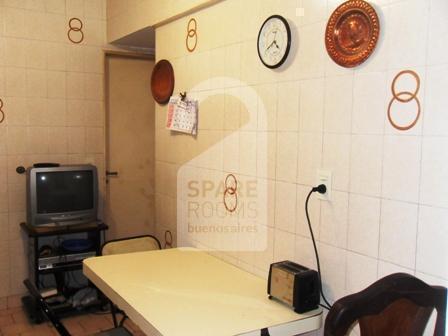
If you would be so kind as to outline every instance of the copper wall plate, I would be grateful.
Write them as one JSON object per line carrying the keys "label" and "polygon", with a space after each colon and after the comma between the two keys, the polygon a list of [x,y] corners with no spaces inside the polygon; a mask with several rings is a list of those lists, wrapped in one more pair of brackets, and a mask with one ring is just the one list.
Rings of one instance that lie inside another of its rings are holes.
{"label": "copper wall plate", "polygon": [[173,68],[171,64],[168,60],[162,60],[158,61],[152,72],[151,79],[151,88],[152,94],[156,102],[160,104],[164,104],[168,102],[170,97],[173,93],[175,81]]}
{"label": "copper wall plate", "polygon": [[332,14],[327,24],[325,36],[325,42],[327,51],[330,57],[338,64],[344,67],[350,68],[361,64],[371,55],[375,48],[379,37],[380,29],[379,19],[375,10],[370,4],[362,0],[350,0],[341,4]]}

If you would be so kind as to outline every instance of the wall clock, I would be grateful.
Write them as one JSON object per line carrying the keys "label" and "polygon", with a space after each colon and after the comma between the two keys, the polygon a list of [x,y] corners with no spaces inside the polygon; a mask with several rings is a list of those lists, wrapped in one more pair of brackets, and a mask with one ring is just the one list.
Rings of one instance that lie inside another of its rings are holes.
{"label": "wall clock", "polygon": [[290,51],[291,39],[291,31],[288,23],[286,19],[279,15],[272,15],[264,21],[260,29],[258,36],[257,46],[259,58],[266,67],[271,68],[277,68],[284,63]]}

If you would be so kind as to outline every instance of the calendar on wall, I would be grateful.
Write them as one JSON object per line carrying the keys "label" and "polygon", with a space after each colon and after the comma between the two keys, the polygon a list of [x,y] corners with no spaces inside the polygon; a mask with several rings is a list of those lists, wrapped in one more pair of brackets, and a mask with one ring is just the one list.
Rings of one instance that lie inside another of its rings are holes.
{"label": "calendar on wall", "polygon": [[197,133],[198,115],[198,102],[199,101],[181,97],[172,96],[169,101],[168,105],[167,116],[166,128],[170,130],[189,134],[196,135]]}

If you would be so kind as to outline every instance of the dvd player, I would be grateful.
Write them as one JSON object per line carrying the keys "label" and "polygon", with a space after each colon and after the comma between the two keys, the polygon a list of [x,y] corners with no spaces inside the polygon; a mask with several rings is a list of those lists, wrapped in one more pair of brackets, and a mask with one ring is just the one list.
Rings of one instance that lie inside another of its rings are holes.
{"label": "dvd player", "polygon": [[41,270],[52,269],[61,267],[68,266],[78,263],[83,260],[87,258],[96,256],[96,251],[89,251],[89,252],[61,255],[56,255],[45,257],[40,257],[38,260],[38,269]]}

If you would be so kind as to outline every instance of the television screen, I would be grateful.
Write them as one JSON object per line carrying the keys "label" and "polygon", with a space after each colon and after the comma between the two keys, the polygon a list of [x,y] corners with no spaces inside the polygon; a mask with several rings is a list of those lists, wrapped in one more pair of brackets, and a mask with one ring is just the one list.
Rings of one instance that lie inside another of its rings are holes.
{"label": "television screen", "polygon": [[71,171],[49,172],[40,172],[36,173],[36,185],[37,207],[37,213],[41,214],[52,213],[58,213],[88,210],[94,208],[94,193],[92,192],[94,187],[94,177],[92,171]]}

